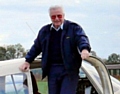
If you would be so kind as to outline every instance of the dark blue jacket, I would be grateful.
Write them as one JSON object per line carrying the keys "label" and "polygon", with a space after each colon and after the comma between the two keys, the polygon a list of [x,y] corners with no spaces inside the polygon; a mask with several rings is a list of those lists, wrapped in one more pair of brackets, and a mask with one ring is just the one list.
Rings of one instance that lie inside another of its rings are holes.
{"label": "dark blue jacket", "polygon": [[[74,72],[79,72],[79,67],[80,69],[82,59],[81,58],[80,53],[83,49],[87,49],[90,52],[91,47],[90,46],[88,38],[82,28],[78,24],[71,22],[67,20],[64,21],[64,22],[62,34],[61,39],[61,51],[64,64],[66,69],[68,73],[69,74],[76,73]],[[51,24],[49,24],[41,28],[41,30],[40,30],[38,35],[34,42],[34,43],[30,50],[26,56],[26,61],[30,63],[31,62],[35,59],[34,58],[42,52],[42,62],[43,78],[47,75],[48,68],[49,66],[47,59],[48,61],[48,49],[50,34],[50,30]]]}

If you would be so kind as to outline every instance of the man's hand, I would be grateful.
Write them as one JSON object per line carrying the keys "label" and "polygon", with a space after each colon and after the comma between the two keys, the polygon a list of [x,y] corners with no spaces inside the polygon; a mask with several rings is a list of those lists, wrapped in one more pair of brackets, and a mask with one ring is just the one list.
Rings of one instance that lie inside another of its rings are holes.
{"label": "man's hand", "polygon": [[89,57],[90,53],[87,51],[89,50],[83,49],[81,53],[81,56],[82,60],[83,60]]}
{"label": "man's hand", "polygon": [[25,72],[29,70],[30,66],[31,65],[27,62],[23,63],[19,68],[21,71]]}

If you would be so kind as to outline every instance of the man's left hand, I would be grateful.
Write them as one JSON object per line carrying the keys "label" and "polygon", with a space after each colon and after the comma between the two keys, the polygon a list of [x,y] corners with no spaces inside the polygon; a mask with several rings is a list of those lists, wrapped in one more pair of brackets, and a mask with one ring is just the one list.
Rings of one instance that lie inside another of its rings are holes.
{"label": "man's left hand", "polygon": [[87,51],[89,50],[83,49],[81,53],[81,56],[82,60],[83,60],[89,57],[90,53]]}

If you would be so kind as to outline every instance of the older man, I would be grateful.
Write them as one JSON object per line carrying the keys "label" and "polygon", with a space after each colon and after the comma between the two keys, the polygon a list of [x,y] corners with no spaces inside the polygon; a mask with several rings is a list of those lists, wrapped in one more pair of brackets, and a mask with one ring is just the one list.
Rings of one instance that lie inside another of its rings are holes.
{"label": "older man", "polygon": [[88,58],[89,57],[89,53],[91,49],[88,38],[83,30],[81,26],[76,23],[69,21],[64,19],[65,15],[65,14],[62,7],[60,6],[53,6],[49,8],[49,12],[50,18],[52,22],[51,24],[46,25],[41,28],[36,39],[35,40],[33,45],[30,50],[26,56],[26,61],[21,67],[20,65],[20,70],[25,71],[29,69],[30,65],[30,64],[35,58],[38,55],[42,52],[42,64],[43,78],[47,76],[48,76],[48,84],[49,94],[75,94],[78,81],[78,77],[79,69],[81,65],[82,59]]}

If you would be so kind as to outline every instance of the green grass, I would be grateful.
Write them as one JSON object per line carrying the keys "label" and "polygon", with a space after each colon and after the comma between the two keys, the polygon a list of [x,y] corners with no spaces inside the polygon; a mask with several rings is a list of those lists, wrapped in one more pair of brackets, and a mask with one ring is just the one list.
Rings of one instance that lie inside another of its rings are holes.
{"label": "green grass", "polygon": [[37,83],[39,91],[41,94],[48,94],[48,85],[46,81],[45,82],[41,81],[38,81]]}

